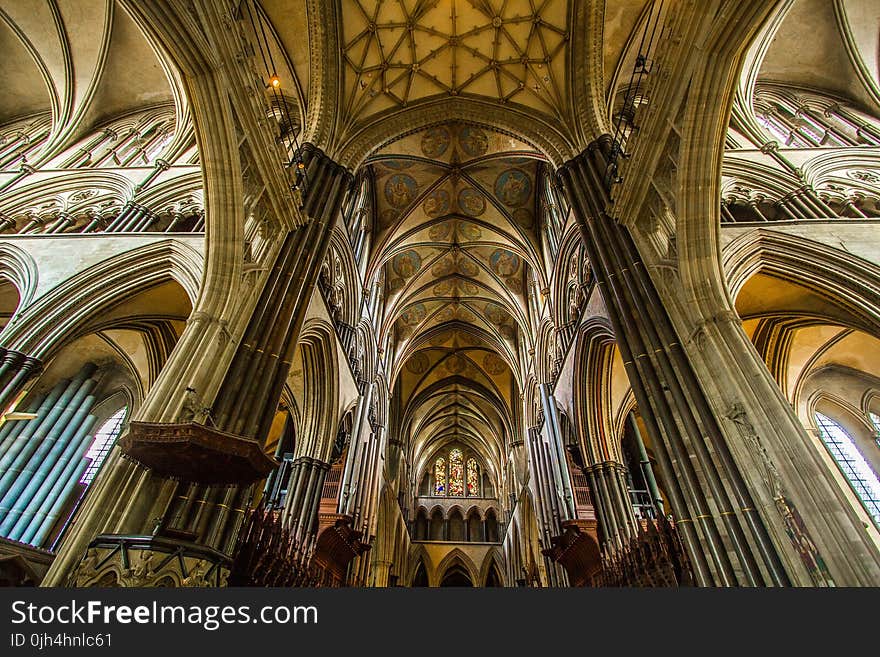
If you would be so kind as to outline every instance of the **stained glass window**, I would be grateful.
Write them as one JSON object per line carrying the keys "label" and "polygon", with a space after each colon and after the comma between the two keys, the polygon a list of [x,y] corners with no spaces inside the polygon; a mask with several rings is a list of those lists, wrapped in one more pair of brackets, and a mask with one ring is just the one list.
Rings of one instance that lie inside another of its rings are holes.
{"label": "stained glass window", "polygon": [[85,455],[90,461],[79,482],[87,485],[91,483],[97,473],[119,434],[128,407],[122,407],[95,432],[94,439]]}
{"label": "stained glass window", "polygon": [[454,496],[464,496],[464,484],[463,459],[462,450],[455,448],[450,451],[449,456],[450,465],[449,472],[449,495]]}
{"label": "stained glass window", "polygon": [[880,481],[865,460],[849,435],[839,423],[820,413],[816,413],[815,417],[821,438],[864,506],[876,523],[880,524]]}
{"label": "stained glass window", "polygon": [[467,459],[467,496],[479,496],[479,473],[477,463],[474,458]]}
{"label": "stained glass window", "polygon": [[444,457],[440,457],[435,461],[434,472],[435,481],[434,494],[437,495],[446,495],[446,465]]}

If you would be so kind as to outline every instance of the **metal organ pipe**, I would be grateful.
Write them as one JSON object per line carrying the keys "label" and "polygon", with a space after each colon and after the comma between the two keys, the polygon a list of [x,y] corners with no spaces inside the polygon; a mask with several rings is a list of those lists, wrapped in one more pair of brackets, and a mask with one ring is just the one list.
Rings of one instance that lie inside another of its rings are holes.
{"label": "metal organ pipe", "polygon": [[[4,454],[8,446],[12,444],[15,439],[27,426],[27,422],[23,421],[6,421],[0,431],[0,458]],[[41,396],[28,406],[27,412],[32,413],[39,414],[46,396]]]}
{"label": "metal organ pipe", "polygon": [[[63,452],[43,482],[38,492],[30,503],[30,511],[22,516],[10,534],[9,538],[36,545],[40,545],[43,541],[35,542],[38,533],[43,523],[49,515],[52,507],[58,502],[54,493],[59,485],[66,486],[65,472],[73,465],[81,461],[92,437],[90,433],[95,421],[95,417],[90,415],[84,419],[79,428],[67,443]],[[66,501],[68,496],[64,493],[70,488],[60,488],[57,493]],[[78,473],[77,481],[82,475],[84,469]],[[89,465],[87,460],[84,465]]]}
{"label": "metal organ pipe", "polygon": [[98,382],[93,377],[98,368],[90,362],[71,380],[62,380],[43,398],[36,398],[28,407],[38,416],[29,422],[18,421],[16,426],[4,427],[0,432],[0,503],[0,535],[18,541],[41,545],[55,524],[61,511],[70,500],[70,494],[89,462],[82,458],[90,441],[95,417],[89,414],[95,402],[93,391]]}
{"label": "metal organ pipe", "polygon": [[[52,528],[57,520],[60,513],[67,500],[64,491],[70,490],[80,480],[88,465],[88,461],[83,458],[71,458],[47,497],[46,502],[52,502],[45,516],[36,531],[30,543],[34,545],[42,545],[47,539]],[[77,447],[78,452],[85,451],[92,437],[85,433]]]}
{"label": "metal organ pipe", "polygon": [[[45,403],[47,407],[46,412],[30,422],[10,446],[0,460],[0,472],[4,473],[0,481],[0,496],[5,496],[13,484],[24,462],[39,443],[31,440],[33,435],[50,427],[73,392],[68,390],[72,384],[68,382],[61,382],[51,392]],[[62,406],[58,406],[60,399]]]}
{"label": "metal organ pipe", "polygon": [[[76,433],[94,402],[94,396],[88,394],[95,385],[95,381],[90,378],[84,381],[71,402],[45,437],[19,476],[21,484],[20,492],[17,497],[9,502],[10,508],[0,525],[0,534],[12,536],[9,532],[11,527],[17,527],[17,519],[21,517],[31,505],[33,498],[39,491],[43,483],[56,463],[59,456]],[[7,506],[0,501],[0,513]],[[19,488],[18,480],[15,488]]]}

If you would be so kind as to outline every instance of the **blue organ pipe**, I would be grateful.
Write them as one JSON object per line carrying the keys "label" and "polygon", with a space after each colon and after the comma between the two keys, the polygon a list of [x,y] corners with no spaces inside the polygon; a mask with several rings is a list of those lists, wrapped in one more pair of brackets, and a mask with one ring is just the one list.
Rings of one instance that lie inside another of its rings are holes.
{"label": "blue organ pipe", "polygon": [[[16,502],[21,502],[22,509],[27,506],[27,500],[20,499],[25,490],[30,490],[35,478],[43,463],[61,436],[68,432],[71,420],[80,410],[88,394],[95,385],[95,380],[90,378],[82,380],[82,376],[90,376],[96,367],[90,365],[83,369],[73,383],[80,383],[74,395],[64,407],[54,423],[46,429],[42,436],[34,436],[31,442],[33,447],[29,446],[26,451],[32,451],[31,456],[22,464],[16,480],[0,501],[0,516],[7,515],[0,524],[0,535],[9,528],[6,524],[9,520],[10,510],[19,506]],[[76,430],[74,426],[68,436]]]}
{"label": "blue organ pipe", "polygon": [[[36,430],[29,435],[28,440],[24,440],[25,432],[20,435],[17,442],[22,444],[13,462],[0,480],[0,516],[7,515],[13,503],[27,484],[27,467],[31,462],[31,458],[36,454],[43,456],[50,449],[55,436],[54,431],[56,425],[59,430],[64,427],[59,423],[59,419],[70,416],[76,409],[70,403],[77,400],[78,394],[83,385],[83,379],[91,373],[84,368],[67,386],[61,397],[52,408]],[[52,442],[48,440],[51,435]]]}
{"label": "blue organ pipe", "polygon": [[[45,542],[63,507],[68,501],[69,494],[87,468],[89,461],[83,458],[72,458],[51,490],[45,502],[47,508],[38,528],[33,534],[32,538],[28,541],[31,545],[40,546]],[[89,443],[91,437],[87,432],[84,437],[78,444],[78,453],[83,453]]]}
{"label": "blue organ pipe", "polygon": [[[15,439],[27,425],[29,421],[25,420],[8,421],[8,419],[0,430],[0,456],[5,453],[6,449]],[[41,405],[46,397],[40,396],[31,403],[28,407],[27,412],[34,413],[38,415],[41,411]]]}
{"label": "blue organ pipe", "polygon": [[38,494],[43,483],[56,464],[59,456],[77,432],[86,414],[90,411],[94,401],[94,396],[88,394],[97,382],[89,377],[81,386],[71,403],[52,428],[19,476],[15,484],[6,497],[10,498],[17,488],[21,491],[15,499],[0,501],[0,535],[13,538],[14,528],[33,505],[34,496]]}
{"label": "blue organ pipe", "polygon": [[[70,492],[69,488],[63,488],[66,481],[65,473],[72,463],[77,463],[83,458],[93,437],[90,432],[95,422],[95,416],[89,415],[82,424],[73,438],[68,444],[56,466],[45,481],[40,493],[34,500],[27,518],[26,526],[14,540],[29,542],[36,533],[59,495],[66,500]],[[9,538],[14,537],[19,530],[17,525],[10,534]]]}
{"label": "blue organ pipe", "polygon": [[66,482],[65,473],[71,463],[77,463],[82,460],[93,437],[90,433],[95,423],[95,416],[89,415],[83,422],[67,445],[61,457],[43,483],[38,494],[34,498],[31,504],[29,513],[23,515],[10,533],[9,538],[23,542],[30,543],[55,501],[56,496],[66,499],[69,495],[70,489],[59,487]]}
{"label": "blue organ pipe", "polygon": [[[94,372],[95,366],[90,363],[80,371],[74,379],[69,382],[58,400],[43,419],[32,421],[37,425],[32,432],[29,427],[21,433],[13,446],[0,462],[0,470],[4,472],[0,484],[0,515],[4,514],[26,483],[26,479],[18,477],[29,462],[32,455],[40,448],[60,417],[67,412],[71,401],[83,384],[84,380]],[[6,461],[14,452],[14,458],[4,471],[2,460]],[[70,414],[76,409],[70,409]]]}
{"label": "blue organ pipe", "polygon": [[[16,458],[27,443],[30,437],[44,422],[46,416],[51,410],[65,390],[66,383],[62,381],[52,389],[38,410],[38,418],[25,423],[25,427],[13,441],[7,447],[5,452],[0,459],[0,473],[4,473],[0,481],[0,485],[5,484],[6,474],[10,473],[10,469]],[[11,480],[7,486],[11,485]]]}

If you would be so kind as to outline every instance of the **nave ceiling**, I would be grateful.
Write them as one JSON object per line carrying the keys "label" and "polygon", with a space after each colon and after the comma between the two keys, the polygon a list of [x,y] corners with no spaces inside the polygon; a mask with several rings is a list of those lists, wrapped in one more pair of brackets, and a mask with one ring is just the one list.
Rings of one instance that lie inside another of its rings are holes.
{"label": "nave ceiling", "polygon": [[385,311],[380,343],[390,338],[402,407],[410,416],[414,455],[431,451],[453,440],[470,445],[499,470],[528,359],[524,353],[530,346],[526,289],[533,272],[542,272],[536,228],[544,165],[543,158],[529,145],[508,135],[462,122],[448,122],[408,135],[384,147],[368,160],[367,170],[373,195],[372,255],[368,279],[381,272],[385,293]]}

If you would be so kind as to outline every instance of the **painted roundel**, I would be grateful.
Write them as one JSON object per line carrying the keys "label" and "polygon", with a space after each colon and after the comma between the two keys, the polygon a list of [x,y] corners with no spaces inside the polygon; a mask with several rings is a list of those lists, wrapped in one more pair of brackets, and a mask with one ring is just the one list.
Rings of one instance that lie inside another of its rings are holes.
{"label": "painted roundel", "polygon": [[479,271],[477,265],[469,259],[464,257],[460,257],[457,262],[457,272],[467,277],[474,277],[478,275]]}
{"label": "painted roundel", "polygon": [[458,136],[458,143],[464,153],[471,157],[479,157],[485,154],[488,150],[488,138],[485,132],[478,128],[470,126],[463,126],[460,130]]}
{"label": "painted roundel", "polygon": [[466,367],[467,364],[465,359],[461,356],[457,354],[452,354],[446,361],[446,367],[449,372],[454,374],[462,372]]}
{"label": "painted roundel", "polygon": [[482,194],[472,188],[463,188],[458,195],[458,205],[462,212],[468,215],[476,217],[481,215],[485,212],[486,206],[486,201]]}
{"label": "painted roundel", "polygon": [[421,352],[417,352],[408,360],[406,367],[411,373],[419,375],[427,371],[429,364],[428,356]]}
{"label": "painted roundel", "polygon": [[385,184],[384,191],[387,202],[394,208],[403,208],[411,204],[417,195],[418,191],[418,186],[415,180],[410,176],[406,174],[394,174],[388,178]]}
{"label": "painted roundel", "polygon": [[531,212],[525,208],[517,208],[512,215],[515,222],[524,229],[531,229],[534,225],[534,220]]}
{"label": "painted roundel", "polygon": [[488,373],[496,376],[504,373],[507,368],[506,362],[496,355],[488,352],[483,359],[483,365]]}
{"label": "painted roundel", "polygon": [[512,168],[501,173],[496,180],[494,189],[497,197],[506,205],[510,207],[518,207],[524,205],[529,199],[531,192],[531,182],[527,174],[520,169]]}
{"label": "painted roundel", "polygon": [[445,221],[432,225],[429,230],[429,238],[436,241],[444,240],[449,236],[452,225],[451,221]]}
{"label": "painted roundel", "polygon": [[432,276],[437,277],[443,277],[451,274],[454,270],[456,265],[455,261],[450,255],[446,255],[435,262],[431,269]]}
{"label": "painted roundel", "polygon": [[460,238],[465,241],[476,241],[482,238],[482,231],[479,226],[468,222],[459,222],[457,226],[457,232]]}
{"label": "painted roundel", "polygon": [[487,318],[492,324],[499,325],[505,324],[509,319],[509,315],[503,307],[488,301],[485,305],[485,314]]}
{"label": "painted roundel", "polygon": [[425,214],[432,218],[440,216],[449,212],[451,200],[448,191],[440,189],[430,193],[425,200],[422,205],[423,210]]}
{"label": "painted roundel", "polygon": [[424,305],[420,303],[418,303],[411,306],[401,313],[400,320],[405,326],[416,326],[426,317],[426,309]]}
{"label": "painted roundel", "polygon": [[519,271],[521,262],[520,257],[516,254],[504,249],[496,249],[490,256],[490,265],[493,272],[502,277],[506,277],[514,275]]}
{"label": "painted roundel", "polygon": [[410,249],[396,255],[392,258],[392,270],[400,276],[406,279],[410,278],[416,274],[421,267],[421,258],[417,251]]}
{"label": "painted roundel", "polygon": [[426,157],[435,158],[442,156],[448,148],[450,141],[450,133],[445,127],[436,127],[428,130],[424,133],[421,142],[421,151]]}

